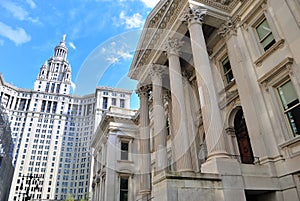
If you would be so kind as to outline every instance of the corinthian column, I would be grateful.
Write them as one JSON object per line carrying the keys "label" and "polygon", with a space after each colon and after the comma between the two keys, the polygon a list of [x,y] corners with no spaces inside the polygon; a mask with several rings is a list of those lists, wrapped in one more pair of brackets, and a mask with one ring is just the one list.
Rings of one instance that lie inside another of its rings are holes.
{"label": "corinthian column", "polygon": [[219,157],[228,157],[226,152],[223,133],[224,131],[223,127],[223,123],[218,105],[217,93],[215,87],[209,59],[208,54],[206,49],[206,45],[203,33],[202,26],[203,19],[206,14],[206,10],[202,10],[198,8],[189,8],[189,10],[185,13],[183,17],[183,21],[187,22],[190,35],[194,64],[197,80],[199,94],[204,127],[205,129],[207,146],[208,150],[208,159]]}
{"label": "corinthian column", "polygon": [[156,155],[156,171],[164,170],[167,166],[167,161],[166,140],[165,119],[162,92],[162,75],[166,68],[166,66],[165,66],[154,64],[151,69],[150,72],[152,83],[153,108],[154,124],[155,147]]}
{"label": "corinthian column", "polygon": [[187,116],[185,104],[183,84],[179,56],[179,51],[181,47],[181,42],[177,39],[169,39],[165,45],[169,62],[169,71],[170,83],[172,102],[172,113],[173,121],[172,130],[173,135],[172,137],[173,141],[174,157],[176,164],[176,170],[179,172],[187,172],[192,171],[192,167],[190,150],[189,148],[190,144],[188,139]]}
{"label": "corinthian column", "polygon": [[139,154],[140,158],[140,193],[142,194],[146,194],[150,193],[150,169],[151,165],[150,150],[150,137],[149,122],[149,118],[148,97],[148,93],[149,89],[147,86],[143,86],[139,88],[138,87],[137,94],[139,95],[140,99],[140,127],[139,132],[140,130],[139,142],[140,150]]}

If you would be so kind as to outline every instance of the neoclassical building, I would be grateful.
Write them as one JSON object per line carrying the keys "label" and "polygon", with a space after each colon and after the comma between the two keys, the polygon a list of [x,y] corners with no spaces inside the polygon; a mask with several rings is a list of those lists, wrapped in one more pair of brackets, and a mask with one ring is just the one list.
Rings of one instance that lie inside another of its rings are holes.
{"label": "neoclassical building", "polygon": [[[224,200],[249,201],[266,200],[295,201],[300,199],[300,81],[300,2],[296,0],[253,0],[249,1],[233,0],[161,0],[147,18],[129,73],[129,77],[138,81],[138,92],[140,99],[140,107],[138,119],[139,133],[136,137],[138,144],[138,168],[135,173],[138,178],[138,189],[137,200],[171,201],[176,200]],[[116,192],[121,192],[123,188],[117,186]],[[120,196],[117,200],[130,200]]]}
{"label": "neoclassical building", "polygon": [[119,108],[115,107],[111,107],[104,115],[97,129],[91,144],[93,154],[92,191],[91,189],[92,200],[109,200],[113,201],[118,200],[136,200],[139,190],[139,178],[137,172],[138,171],[139,157],[133,153],[138,153],[139,145],[137,139],[138,131],[138,127],[136,122],[138,113],[134,110]]}

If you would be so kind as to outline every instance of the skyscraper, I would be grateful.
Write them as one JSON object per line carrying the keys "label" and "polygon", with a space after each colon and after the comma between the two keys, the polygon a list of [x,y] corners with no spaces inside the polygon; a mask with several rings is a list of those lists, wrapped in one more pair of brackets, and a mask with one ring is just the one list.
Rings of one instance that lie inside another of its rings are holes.
{"label": "skyscraper", "polygon": [[129,108],[130,102],[131,91],[106,87],[96,87],[95,93],[82,96],[70,95],[72,70],[67,59],[68,50],[66,44],[64,35],[61,41],[54,49],[54,55],[43,64],[38,75],[34,85],[34,90],[21,89],[5,82],[2,76],[0,78],[0,95],[1,105],[6,109],[11,123],[12,139],[14,143],[13,162],[15,169],[10,194],[9,200],[50,199],[63,199],[69,194],[75,198],[80,199],[88,196],[89,188],[90,151],[89,146],[95,128],[101,119],[102,114],[112,105],[125,108]]}

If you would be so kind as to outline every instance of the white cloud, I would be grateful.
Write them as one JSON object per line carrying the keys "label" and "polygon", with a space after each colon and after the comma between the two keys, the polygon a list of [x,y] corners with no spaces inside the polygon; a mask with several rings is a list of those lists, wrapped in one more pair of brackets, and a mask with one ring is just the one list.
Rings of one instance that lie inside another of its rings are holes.
{"label": "white cloud", "polygon": [[71,86],[73,91],[77,90],[76,89],[76,84],[75,83],[71,81]]}
{"label": "white cloud", "polygon": [[131,58],[134,56],[127,51],[119,50],[117,52],[117,56],[118,54],[121,58],[126,59]]}
{"label": "white cloud", "polygon": [[120,57],[122,59],[128,59],[133,57],[134,56],[127,51],[125,51],[121,49],[117,51],[113,50],[111,51],[112,55],[106,58],[107,61],[112,64],[116,63],[120,61]]}
{"label": "white cloud", "polygon": [[19,20],[24,21],[38,22],[39,20],[37,18],[33,18],[29,16],[28,12],[20,6],[15,4],[15,3],[9,1],[1,0],[0,1],[1,6],[11,13],[15,18]]}
{"label": "white cloud", "polygon": [[35,9],[36,7],[36,5],[34,1],[32,0],[26,0],[26,3],[29,5],[31,9]]}
{"label": "white cloud", "polygon": [[155,5],[160,1],[158,0],[141,0],[147,7],[151,8],[155,7]]}
{"label": "white cloud", "polygon": [[126,16],[124,11],[121,11],[120,16],[119,16],[121,20],[121,24],[125,24],[126,25],[126,29],[137,28],[143,27],[142,26],[144,22],[143,18],[142,20],[142,15],[138,13],[136,13],[132,16]]}
{"label": "white cloud", "polygon": [[11,27],[1,22],[0,23],[0,35],[9,39],[14,42],[17,46],[27,42],[31,40],[31,38],[26,32],[23,28],[19,28],[14,29]]}
{"label": "white cloud", "polygon": [[116,57],[113,56],[109,57],[106,59],[109,63],[113,64],[119,62],[119,59]]}
{"label": "white cloud", "polygon": [[71,48],[75,50],[76,50],[76,47],[73,42],[70,42],[68,43]]}

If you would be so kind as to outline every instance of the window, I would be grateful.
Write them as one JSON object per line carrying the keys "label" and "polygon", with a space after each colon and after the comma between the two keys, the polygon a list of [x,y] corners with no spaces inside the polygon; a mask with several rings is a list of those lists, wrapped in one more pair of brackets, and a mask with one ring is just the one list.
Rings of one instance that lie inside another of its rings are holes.
{"label": "window", "polygon": [[167,114],[166,119],[166,136],[169,136],[170,134],[170,118],[169,114]]}
{"label": "window", "polygon": [[300,134],[300,103],[293,85],[290,79],[289,81],[288,81],[277,88],[281,101],[283,108],[283,110],[287,118],[292,130],[294,136],[296,136]]}
{"label": "window", "polygon": [[115,106],[116,106],[116,98],[112,98],[112,105]]}
{"label": "window", "polygon": [[227,57],[220,63],[222,63],[224,79],[226,84],[228,84],[232,82],[233,80],[234,82],[234,77],[232,71],[230,62],[228,57]]}
{"label": "window", "polygon": [[121,160],[128,160],[128,155],[129,147],[129,143],[127,142],[121,142]]}
{"label": "window", "polygon": [[108,92],[107,91],[103,91],[103,95],[108,95]]}
{"label": "window", "polygon": [[107,97],[103,97],[103,109],[107,109],[108,98]]}
{"label": "window", "polygon": [[125,108],[125,100],[124,99],[120,99],[120,106],[121,108]]}
{"label": "window", "polygon": [[128,201],[128,177],[122,177],[124,176],[120,177],[120,201]]}
{"label": "window", "polygon": [[258,35],[259,41],[265,51],[266,51],[276,42],[274,36],[266,19],[265,17],[257,26],[256,29],[256,31]]}

